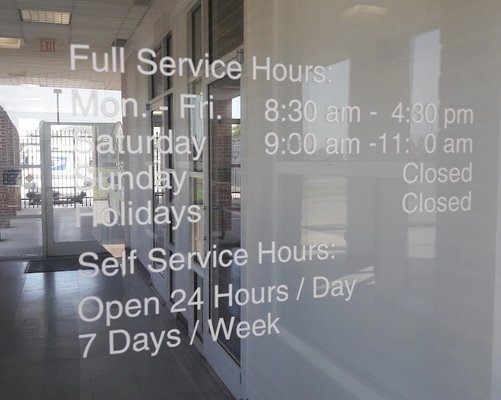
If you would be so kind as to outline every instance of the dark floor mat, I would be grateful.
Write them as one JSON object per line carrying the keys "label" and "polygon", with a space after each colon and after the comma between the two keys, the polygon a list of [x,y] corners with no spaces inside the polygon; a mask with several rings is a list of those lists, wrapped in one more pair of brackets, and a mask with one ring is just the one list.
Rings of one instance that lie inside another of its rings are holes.
{"label": "dark floor mat", "polygon": [[[74,271],[82,269],[85,270],[92,269],[88,267],[81,266],[79,262],[79,256],[72,256],[68,257],[57,257],[30,261],[24,273],[42,273],[64,271]],[[99,260],[94,262],[100,263],[104,258],[112,256],[109,254],[99,254]]]}

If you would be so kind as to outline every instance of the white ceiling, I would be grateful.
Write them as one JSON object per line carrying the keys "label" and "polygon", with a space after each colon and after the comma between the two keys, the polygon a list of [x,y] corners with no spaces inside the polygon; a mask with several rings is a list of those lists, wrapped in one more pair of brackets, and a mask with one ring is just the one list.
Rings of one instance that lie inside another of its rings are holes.
{"label": "white ceiling", "polygon": [[[78,44],[89,44],[91,49],[102,53],[109,50],[115,38],[129,39],[148,9],[149,0],[0,0],[0,37],[22,37],[26,44],[20,49],[0,49],[0,84],[8,85],[35,84],[42,86],[105,89],[120,89],[120,75],[115,73],[95,73],[90,67],[80,68],[76,71],[70,71],[69,45],[73,43]],[[21,22],[18,10],[23,9],[71,12],[71,25],[59,25]],[[43,38],[56,39],[56,53],[41,53],[39,40]]]}

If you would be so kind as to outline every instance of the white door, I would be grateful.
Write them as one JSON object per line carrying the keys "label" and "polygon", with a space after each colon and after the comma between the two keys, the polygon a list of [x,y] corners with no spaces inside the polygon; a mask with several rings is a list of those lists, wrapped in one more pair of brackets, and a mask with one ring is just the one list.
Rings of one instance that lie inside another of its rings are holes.
{"label": "white door", "polygon": [[[159,152],[158,143],[158,138],[162,137],[165,133],[165,126],[169,127],[171,118],[168,109],[168,104],[163,104],[166,100],[163,98],[151,106],[151,124],[152,134],[155,139],[153,143],[152,162],[153,177],[154,185],[152,193],[154,203],[154,207],[163,206],[169,206],[172,200],[169,191],[159,186],[159,172],[171,167],[168,158],[164,156]],[[170,293],[168,286],[172,286],[173,274],[166,270],[161,272],[150,274],[152,285],[164,300],[168,300]],[[160,224],[154,222],[152,227],[153,231],[153,244],[154,248],[168,248],[171,237],[169,233],[169,225],[164,223]]]}
{"label": "white door", "polygon": [[[45,252],[47,256],[54,256],[78,254],[86,251],[103,252],[104,248],[96,240],[97,227],[93,226],[94,190],[92,179],[86,179],[87,174],[93,174],[92,167],[96,160],[95,149],[90,144],[94,142],[96,135],[96,127],[92,125],[69,125],[50,123],[42,123],[40,131],[41,135],[42,154],[43,194],[45,245]],[[87,148],[76,146],[79,137],[81,143],[88,143]]]}
{"label": "white door", "polygon": [[[208,92],[222,114],[209,122],[209,157],[208,161],[209,183],[208,188],[209,208],[209,246],[217,246],[218,251],[227,250],[236,251],[241,245],[241,224],[240,149],[241,138],[240,125],[240,82],[226,77],[209,83]],[[243,391],[241,375],[242,355],[242,340],[233,332],[229,340],[220,335],[216,341],[212,340],[208,329],[204,329],[204,353],[212,366],[235,396],[242,397]],[[236,291],[241,287],[240,267],[233,265],[226,268],[211,268],[208,272],[208,279],[204,281],[205,291],[204,298],[211,300],[204,310],[214,325],[223,320],[228,324],[232,319],[236,325],[242,318],[241,307],[234,304],[230,306],[227,301],[221,301],[216,308],[213,300],[214,288],[217,286],[221,292],[226,292],[230,283]]]}

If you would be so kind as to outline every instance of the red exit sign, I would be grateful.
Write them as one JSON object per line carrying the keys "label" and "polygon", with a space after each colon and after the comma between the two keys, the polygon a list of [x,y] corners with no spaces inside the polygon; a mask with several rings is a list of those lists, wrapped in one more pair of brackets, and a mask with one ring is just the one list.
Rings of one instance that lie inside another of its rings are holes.
{"label": "red exit sign", "polygon": [[56,40],[54,39],[41,39],[40,42],[40,51],[43,52],[55,52],[56,50]]}

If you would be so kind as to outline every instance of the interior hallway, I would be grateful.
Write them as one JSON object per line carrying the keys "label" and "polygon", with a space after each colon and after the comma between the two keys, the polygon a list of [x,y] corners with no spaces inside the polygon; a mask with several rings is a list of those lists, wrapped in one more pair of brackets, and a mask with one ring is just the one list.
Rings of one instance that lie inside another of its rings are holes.
{"label": "interior hallway", "polygon": [[[1,400],[77,399],[86,400],[144,400],[155,399],[192,400],[209,399],[220,400],[231,399],[220,382],[207,368],[199,353],[183,337],[181,345],[173,350],[164,345],[156,357],[141,353],[128,352],[124,354],[111,356],[106,354],[107,341],[99,341],[99,337],[107,337],[104,321],[100,320],[94,323],[87,323],[78,320],[78,305],[81,299],[88,296],[98,296],[104,301],[115,299],[143,298],[155,295],[141,274],[124,278],[82,277],[77,271],[23,274],[28,263],[24,261],[0,261],[0,386],[2,390]],[[178,327],[184,334],[184,330],[166,308],[162,306],[161,315],[116,320],[111,329],[124,328],[132,334],[138,332],[160,331]],[[78,340],[79,333],[98,332],[97,337],[86,360],[81,358],[84,345],[88,340]]]}

